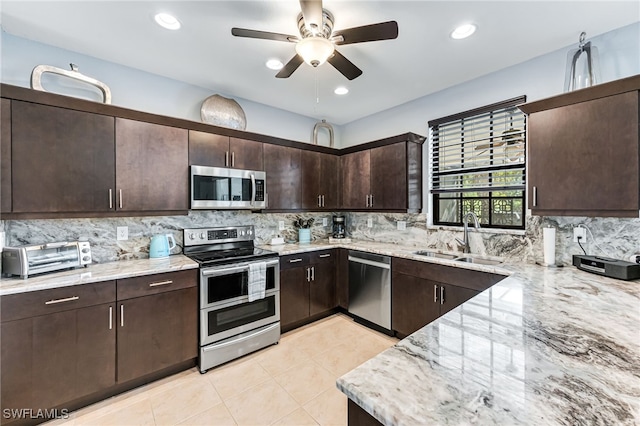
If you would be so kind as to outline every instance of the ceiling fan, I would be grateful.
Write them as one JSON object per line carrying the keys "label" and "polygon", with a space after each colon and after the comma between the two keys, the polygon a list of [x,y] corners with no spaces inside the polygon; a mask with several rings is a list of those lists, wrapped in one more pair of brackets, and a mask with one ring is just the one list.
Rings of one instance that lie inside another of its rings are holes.
{"label": "ceiling fan", "polygon": [[298,16],[298,25],[300,36],[291,35],[239,28],[231,28],[232,35],[240,37],[263,39],[295,43],[296,55],[276,74],[276,78],[288,78],[304,61],[315,68],[327,61],[348,79],[352,80],[363,74],[360,69],[336,50],[336,46],[397,38],[398,34],[398,27],[397,22],[391,21],[367,25],[333,32],[334,17],[330,12],[322,7],[322,0],[300,0],[301,12]]}

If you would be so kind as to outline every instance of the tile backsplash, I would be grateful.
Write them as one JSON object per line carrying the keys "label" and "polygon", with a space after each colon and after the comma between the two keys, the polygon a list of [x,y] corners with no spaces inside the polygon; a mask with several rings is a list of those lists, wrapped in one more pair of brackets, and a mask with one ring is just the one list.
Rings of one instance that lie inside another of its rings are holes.
{"label": "tile backsplash", "polygon": [[[0,231],[5,230],[6,245],[20,245],[69,240],[86,240],[91,242],[94,260],[98,263],[120,260],[148,257],[148,248],[151,235],[171,233],[182,246],[182,228],[240,225],[254,225],[256,229],[256,243],[265,244],[277,235],[283,236],[286,241],[297,241],[297,232],[293,225],[293,220],[298,217],[316,219],[312,229],[312,238],[317,241],[326,238],[331,234],[332,213],[270,213],[266,214],[243,211],[190,211],[187,216],[163,216],[116,218],[13,220],[0,221]],[[551,225],[557,229],[556,256],[558,263],[571,264],[571,255],[582,253],[577,243],[573,243],[573,227],[583,223],[589,230],[584,247],[587,253],[627,260],[633,253],[640,253],[640,219],[565,217],[545,217],[531,216],[527,218],[526,231],[515,233],[470,230],[470,244],[472,253],[519,259],[529,262],[542,261],[542,227]],[[347,233],[353,239],[413,245],[418,249],[429,248],[454,251],[460,250],[454,239],[462,234],[458,228],[427,226],[426,214],[342,213],[347,217]],[[128,226],[129,239],[125,241],[116,241],[116,228],[120,226]],[[397,229],[397,221],[406,221],[406,229],[401,231]],[[282,232],[278,230],[278,221],[283,221],[286,227]],[[327,227],[322,226],[322,218],[327,218]],[[368,219],[373,223],[371,229],[367,225]]]}

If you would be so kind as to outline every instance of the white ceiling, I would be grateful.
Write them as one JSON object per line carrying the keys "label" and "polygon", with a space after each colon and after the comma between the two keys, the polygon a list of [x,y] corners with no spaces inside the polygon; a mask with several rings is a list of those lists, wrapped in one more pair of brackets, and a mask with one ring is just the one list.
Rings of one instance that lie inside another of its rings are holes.
{"label": "white ceiling", "polygon": [[[230,30],[235,27],[298,35],[296,18],[301,9],[297,0],[261,1],[7,1],[1,0],[1,25],[8,33],[204,87],[225,95],[250,100],[340,125],[555,50],[576,45],[579,33],[586,30],[588,38],[640,20],[640,4],[637,0],[619,1],[360,1],[325,0],[323,4],[335,17],[335,30],[391,20],[399,22],[398,39],[342,46],[338,50],[364,71],[363,75],[350,82],[327,63],[315,70],[304,63],[289,79],[275,79],[276,72],[265,68],[266,59],[279,58],[284,64],[296,53],[294,44],[274,41],[233,37]],[[182,30],[166,31],[154,23],[153,16],[160,11],[170,12],[182,22]],[[472,22],[478,25],[477,33],[467,40],[453,40],[448,36],[455,26],[465,22]],[[345,96],[335,95],[332,90],[341,84],[351,91]]]}

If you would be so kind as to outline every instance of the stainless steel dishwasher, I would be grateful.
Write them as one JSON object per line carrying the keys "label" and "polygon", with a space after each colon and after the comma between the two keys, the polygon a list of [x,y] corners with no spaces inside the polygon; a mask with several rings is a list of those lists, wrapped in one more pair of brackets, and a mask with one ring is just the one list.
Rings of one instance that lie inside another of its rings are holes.
{"label": "stainless steel dishwasher", "polygon": [[380,327],[390,334],[391,330],[391,258],[386,256],[349,250],[349,305],[348,312]]}

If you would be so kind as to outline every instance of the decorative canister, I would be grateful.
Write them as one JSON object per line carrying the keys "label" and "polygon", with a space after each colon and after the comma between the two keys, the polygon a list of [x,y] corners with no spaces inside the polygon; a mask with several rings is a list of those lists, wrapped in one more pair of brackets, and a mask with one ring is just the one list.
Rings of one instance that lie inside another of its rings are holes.
{"label": "decorative canister", "polygon": [[299,231],[299,243],[310,243],[311,241],[311,229],[309,228],[301,228],[297,231]]}
{"label": "decorative canister", "polygon": [[201,115],[202,121],[206,123],[235,129],[242,130],[246,130],[246,117],[244,112],[240,105],[235,100],[216,94],[205,99],[202,104],[201,111]]}

